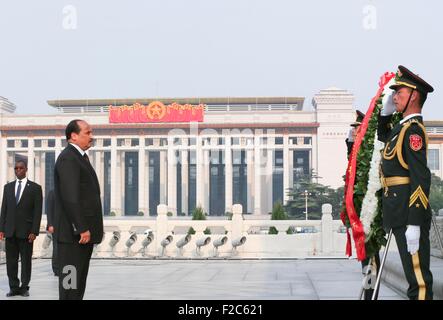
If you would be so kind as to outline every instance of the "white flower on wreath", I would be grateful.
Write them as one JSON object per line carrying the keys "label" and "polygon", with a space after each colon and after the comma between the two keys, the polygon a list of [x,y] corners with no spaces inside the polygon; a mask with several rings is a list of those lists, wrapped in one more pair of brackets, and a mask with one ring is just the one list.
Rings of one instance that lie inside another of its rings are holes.
{"label": "white flower on wreath", "polygon": [[[381,152],[384,147],[384,143],[378,140],[377,132],[375,132],[373,151],[370,164],[369,176],[367,190],[362,203],[362,207],[360,215],[360,219],[364,229],[365,235],[368,235],[370,231],[372,223],[376,215],[378,200],[375,193],[381,188],[380,175],[379,171],[381,159]],[[393,103],[393,95],[394,91],[388,87],[395,83],[395,78],[392,78],[385,86],[383,90],[382,106],[383,110],[392,113],[395,111],[395,106]]]}

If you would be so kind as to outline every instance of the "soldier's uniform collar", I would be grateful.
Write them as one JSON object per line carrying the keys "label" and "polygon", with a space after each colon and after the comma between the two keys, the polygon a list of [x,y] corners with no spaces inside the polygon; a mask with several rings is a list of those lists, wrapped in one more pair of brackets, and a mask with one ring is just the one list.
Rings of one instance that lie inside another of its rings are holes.
{"label": "soldier's uniform collar", "polygon": [[423,114],[417,113],[413,113],[415,114],[411,114],[401,120],[400,123],[401,125],[405,123],[409,120],[416,117],[420,117],[421,119],[422,115]]}

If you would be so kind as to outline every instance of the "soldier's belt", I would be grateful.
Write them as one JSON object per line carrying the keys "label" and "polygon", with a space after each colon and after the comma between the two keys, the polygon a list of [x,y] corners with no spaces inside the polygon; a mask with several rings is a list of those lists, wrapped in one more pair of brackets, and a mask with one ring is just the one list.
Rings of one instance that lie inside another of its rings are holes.
{"label": "soldier's belt", "polygon": [[385,194],[387,196],[388,188],[393,186],[409,184],[410,183],[410,179],[409,177],[395,176],[393,177],[381,177],[381,183],[384,188]]}
{"label": "soldier's belt", "polygon": [[388,187],[400,185],[409,184],[410,183],[410,179],[409,177],[395,176],[393,177],[382,177],[381,180],[383,187]]}

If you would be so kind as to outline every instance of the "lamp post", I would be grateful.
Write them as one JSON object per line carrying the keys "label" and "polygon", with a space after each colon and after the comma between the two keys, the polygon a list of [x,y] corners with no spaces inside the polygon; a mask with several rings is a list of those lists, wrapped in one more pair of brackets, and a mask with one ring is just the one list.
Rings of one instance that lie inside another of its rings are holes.
{"label": "lamp post", "polygon": [[311,195],[311,193],[310,193],[306,190],[304,191],[305,199],[305,220],[308,220],[308,195]]}

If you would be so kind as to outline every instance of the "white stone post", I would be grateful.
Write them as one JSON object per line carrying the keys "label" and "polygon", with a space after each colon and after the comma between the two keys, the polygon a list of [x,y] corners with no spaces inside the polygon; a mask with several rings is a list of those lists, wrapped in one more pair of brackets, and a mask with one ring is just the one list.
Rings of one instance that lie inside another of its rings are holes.
{"label": "white stone post", "polygon": [[321,235],[322,247],[321,245],[323,255],[324,254],[328,254],[332,253],[333,249],[333,228],[332,209],[332,205],[330,204],[323,204],[322,207],[321,233]]}
{"label": "white stone post", "polygon": [[163,204],[159,204],[157,207],[156,228],[155,240],[156,244],[156,248],[159,252],[159,255],[162,250],[161,242],[165,239],[168,234],[168,219],[167,215],[168,209],[167,205]]}
{"label": "white stone post", "polygon": [[240,204],[234,204],[232,207],[232,212],[233,214],[232,218],[231,227],[232,232],[231,234],[232,240],[236,239],[242,236],[243,230],[243,218],[242,211],[243,213],[242,205]]}

